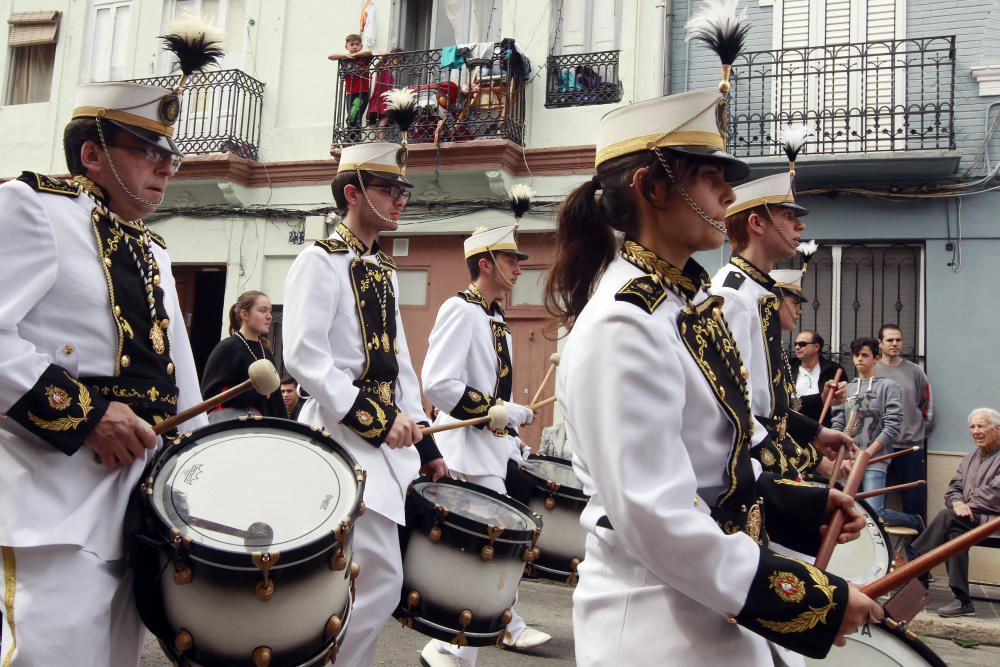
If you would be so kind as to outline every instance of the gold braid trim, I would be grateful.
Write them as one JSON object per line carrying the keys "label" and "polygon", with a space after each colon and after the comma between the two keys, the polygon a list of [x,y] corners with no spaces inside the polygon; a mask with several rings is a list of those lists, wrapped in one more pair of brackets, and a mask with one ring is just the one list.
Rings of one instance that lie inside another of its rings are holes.
{"label": "gold braid trim", "polygon": [[16,561],[13,547],[0,547],[2,555],[4,574],[4,606],[3,613],[7,624],[11,631],[11,644],[9,652],[3,659],[2,667],[10,667],[17,644],[17,637],[15,627],[14,604],[16,589]]}
{"label": "gold braid trim", "polygon": [[[375,413],[376,426],[369,430],[363,432],[359,431],[355,432],[362,438],[372,438],[380,435],[386,430],[387,424],[387,418],[385,412],[378,403],[369,398],[364,399],[374,407]],[[358,421],[361,422],[360,418]]]}
{"label": "gold braid trim", "polygon": [[633,260],[651,273],[656,273],[666,278],[672,283],[679,286],[691,295],[696,294],[697,288],[693,282],[679,269],[633,241],[626,240],[621,251],[626,257]]}
{"label": "gold braid trim", "polygon": [[78,397],[81,413],[81,417],[64,417],[54,420],[46,420],[38,417],[29,411],[26,415],[33,424],[42,429],[53,431],[63,431],[74,430],[82,423],[86,422],[88,414],[93,408],[92,401],[89,390],[81,383],[67,373],[64,372],[67,378],[78,387],[79,392]]}
{"label": "gold braid trim", "polygon": [[837,606],[832,602],[827,605],[819,609],[811,607],[808,611],[803,612],[793,619],[789,621],[773,621],[757,618],[758,623],[765,628],[781,634],[800,633],[810,630],[820,623],[825,624],[829,612]]}

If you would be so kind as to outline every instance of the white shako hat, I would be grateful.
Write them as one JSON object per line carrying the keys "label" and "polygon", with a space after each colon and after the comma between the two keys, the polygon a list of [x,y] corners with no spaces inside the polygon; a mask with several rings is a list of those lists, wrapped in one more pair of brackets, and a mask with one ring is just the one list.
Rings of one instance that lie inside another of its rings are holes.
{"label": "white shako hat", "polygon": [[337,174],[347,171],[364,171],[385,180],[397,182],[407,187],[413,187],[412,183],[405,177],[405,152],[400,144],[388,142],[376,142],[351,145],[343,148],[340,155]]}
{"label": "white shako hat", "polygon": [[773,288],[776,292],[781,289],[781,293],[787,292],[793,295],[801,298],[802,292],[801,282],[803,277],[803,271],[800,269],[777,269],[770,272],[769,276],[775,281]]}
{"label": "white shako hat", "polygon": [[795,202],[792,175],[788,172],[782,172],[748,182],[734,188],[736,200],[727,210],[727,217],[748,209],[762,205],[782,206],[793,209],[798,217],[806,216],[809,211]]}
{"label": "white shako hat", "polygon": [[464,242],[464,253],[466,259],[477,254],[489,252],[507,252],[513,254],[520,260],[528,259],[528,255],[519,250],[516,241],[516,230],[519,225],[515,224],[489,229],[482,227],[476,229]]}

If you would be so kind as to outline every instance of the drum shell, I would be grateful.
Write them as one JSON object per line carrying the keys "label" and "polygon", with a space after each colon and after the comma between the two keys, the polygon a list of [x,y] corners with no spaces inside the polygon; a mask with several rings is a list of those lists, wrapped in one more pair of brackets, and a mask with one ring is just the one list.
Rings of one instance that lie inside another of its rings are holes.
{"label": "drum shell", "polygon": [[[513,604],[524,568],[525,553],[534,546],[541,531],[541,519],[526,506],[478,485],[449,480],[438,482],[467,487],[517,509],[535,521],[534,530],[505,532],[491,540],[484,525],[475,526],[473,521],[429,504],[411,489],[407,499],[407,527],[401,531],[404,578],[400,602],[393,615],[404,624],[426,635],[451,642],[460,634],[470,646],[485,646],[497,643],[506,625],[504,617]],[[460,619],[465,611],[471,612],[470,622],[463,627]]]}
{"label": "drum shell", "polygon": [[[538,576],[571,583],[575,582],[576,565],[585,557],[586,530],[580,525],[580,516],[588,501],[581,488],[575,488],[565,485],[553,486],[553,482],[528,468],[522,468],[522,474],[534,481],[527,504],[532,510],[543,517],[545,528],[538,541],[540,554],[532,566],[534,573]],[[555,457],[533,455],[528,461],[546,461],[572,469],[571,461]]]}
{"label": "drum shell", "polygon": [[910,667],[924,665],[935,667],[947,667],[945,663],[927,646],[914,637],[908,635],[900,626],[893,630],[882,624],[866,624],[854,634],[847,636],[847,644],[843,647],[833,646],[826,658],[819,660],[806,658],[806,666],[879,667],[889,666]]}

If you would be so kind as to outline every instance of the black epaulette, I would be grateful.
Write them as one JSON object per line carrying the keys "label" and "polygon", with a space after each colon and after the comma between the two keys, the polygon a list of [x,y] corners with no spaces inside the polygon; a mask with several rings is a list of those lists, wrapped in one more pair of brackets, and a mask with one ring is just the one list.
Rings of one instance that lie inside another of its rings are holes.
{"label": "black epaulette", "polygon": [[54,179],[45,175],[24,170],[17,180],[26,184],[36,191],[73,197],[78,196],[82,190],[82,186],[76,183],[72,183],[58,179]]}
{"label": "black epaulette", "polygon": [[616,293],[615,300],[631,303],[652,314],[665,298],[667,293],[661,284],[655,280],[651,273],[631,279]]}
{"label": "black epaulette", "polygon": [[168,249],[164,238],[161,236],[147,229],[146,232],[151,240],[163,249]]}
{"label": "black epaulette", "polygon": [[315,241],[315,245],[320,247],[329,253],[334,254],[349,253],[349,247],[345,242],[335,239],[323,239]]}
{"label": "black epaulette", "polygon": [[735,290],[739,290],[746,278],[744,274],[736,271],[732,271],[727,276],[722,286],[728,288]]}
{"label": "black epaulette", "polygon": [[397,270],[397,266],[392,258],[388,256],[385,252],[380,250],[375,254],[381,264],[386,267],[393,268],[391,269]]}

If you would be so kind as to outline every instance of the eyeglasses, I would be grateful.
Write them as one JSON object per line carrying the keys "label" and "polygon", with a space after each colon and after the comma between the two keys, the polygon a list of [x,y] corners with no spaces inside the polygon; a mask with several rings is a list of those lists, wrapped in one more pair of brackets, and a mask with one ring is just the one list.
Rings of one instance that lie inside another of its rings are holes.
{"label": "eyeglasses", "polygon": [[381,190],[389,194],[390,198],[394,200],[401,197],[406,202],[408,202],[412,193],[403,186],[401,185],[394,185],[390,186],[386,185],[368,185],[367,187]]}
{"label": "eyeglasses", "polygon": [[793,347],[799,348],[804,347],[809,345],[818,344],[818,343],[814,341],[808,342],[799,341],[795,341],[793,345],[795,346]]}
{"label": "eyeglasses", "polygon": [[183,162],[181,157],[152,146],[141,147],[124,145],[117,145],[113,147],[134,152],[143,154],[148,161],[157,165],[169,159],[170,163],[174,170],[178,170]]}

